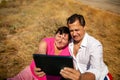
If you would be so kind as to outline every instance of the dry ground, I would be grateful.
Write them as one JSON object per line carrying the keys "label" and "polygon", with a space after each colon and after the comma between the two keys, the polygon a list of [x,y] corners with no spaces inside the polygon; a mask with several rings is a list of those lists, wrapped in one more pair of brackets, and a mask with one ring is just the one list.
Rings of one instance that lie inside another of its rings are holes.
{"label": "dry ground", "polygon": [[120,0],[78,0],[85,4],[92,6],[90,7],[98,8],[104,10],[110,11],[113,12],[120,14]]}
{"label": "dry ground", "polygon": [[80,1],[76,0],[26,0],[12,0],[8,3],[9,2],[4,2],[0,3],[0,80],[7,77],[11,77],[15,75],[23,69],[28,65],[29,65],[32,59],[32,54],[37,50],[39,41],[40,40],[44,37],[54,36],[53,35],[54,33],[57,28],[62,25],[66,25],[66,21],[67,17],[74,13],[83,14],[85,17],[87,25],[87,32],[95,37],[102,42],[102,43],[104,47],[104,60],[108,67],[114,78],[114,80],[120,80],[120,53],[120,31],[119,33],[120,27],[120,15],[111,12],[105,11],[100,10],[92,8],[81,3]]}

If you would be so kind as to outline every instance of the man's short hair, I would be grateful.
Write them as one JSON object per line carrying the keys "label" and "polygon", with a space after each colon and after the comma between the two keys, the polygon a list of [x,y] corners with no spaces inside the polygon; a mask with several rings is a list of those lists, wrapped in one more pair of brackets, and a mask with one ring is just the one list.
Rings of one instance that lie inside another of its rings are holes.
{"label": "man's short hair", "polygon": [[70,24],[74,23],[76,20],[80,20],[79,21],[82,27],[83,26],[84,28],[85,24],[85,20],[83,16],[79,14],[74,14],[70,16],[67,20],[67,25]]}

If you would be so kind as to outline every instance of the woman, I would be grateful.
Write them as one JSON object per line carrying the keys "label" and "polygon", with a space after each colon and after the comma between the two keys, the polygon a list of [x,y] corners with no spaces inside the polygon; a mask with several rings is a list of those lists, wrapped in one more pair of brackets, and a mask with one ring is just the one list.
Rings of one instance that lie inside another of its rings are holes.
{"label": "woman", "polygon": [[[68,49],[68,45],[69,41],[71,38],[69,30],[66,26],[63,26],[59,28],[58,29],[56,32],[55,36],[52,38],[45,38],[42,40],[41,41],[39,45],[38,53],[41,54],[54,55],[69,56],[70,56],[69,50]],[[60,76],[56,76],[44,75],[46,74],[42,71],[41,70],[40,68],[36,68],[35,65],[35,64],[33,60],[29,67],[27,67],[16,76],[12,78],[8,78],[7,80],[60,80],[61,78]]]}

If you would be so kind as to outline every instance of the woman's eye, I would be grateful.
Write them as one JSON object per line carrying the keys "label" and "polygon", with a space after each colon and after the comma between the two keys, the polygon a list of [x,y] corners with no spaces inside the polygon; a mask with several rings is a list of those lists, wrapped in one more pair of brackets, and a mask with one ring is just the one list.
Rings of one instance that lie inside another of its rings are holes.
{"label": "woman's eye", "polygon": [[60,38],[61,38],[61,36],[57,36]]}

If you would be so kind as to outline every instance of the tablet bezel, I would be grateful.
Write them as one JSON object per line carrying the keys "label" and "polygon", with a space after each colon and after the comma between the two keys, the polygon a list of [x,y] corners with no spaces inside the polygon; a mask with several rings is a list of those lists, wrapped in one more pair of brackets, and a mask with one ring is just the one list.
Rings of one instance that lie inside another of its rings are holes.
{"label": "tablet bezel", "polygon": [[60,56],[55,55],[51,55],[41,54],[33,54],[33,58],[35,62],[36,66],[37,67],[42,69],[42,71],[43,71],[48,75],[56,75],[57,76],[61,74],[59,74],[61,69],[65,67],[68,67],[73,68],[73,60],[72,56],[62,56],[58,55]]}

